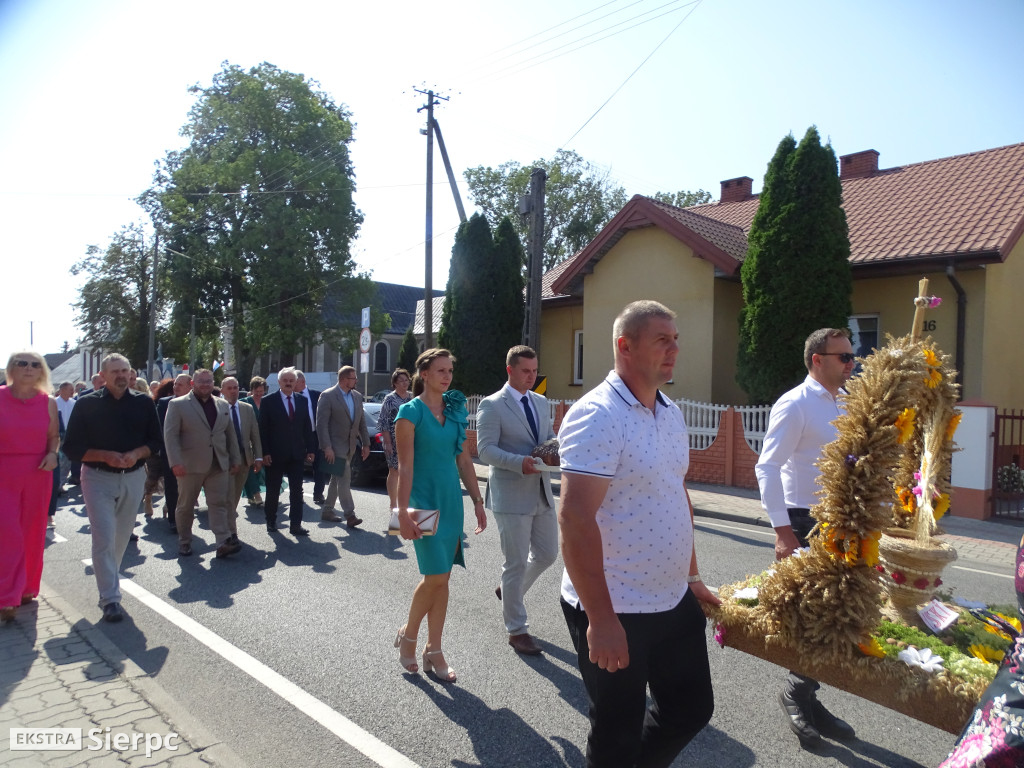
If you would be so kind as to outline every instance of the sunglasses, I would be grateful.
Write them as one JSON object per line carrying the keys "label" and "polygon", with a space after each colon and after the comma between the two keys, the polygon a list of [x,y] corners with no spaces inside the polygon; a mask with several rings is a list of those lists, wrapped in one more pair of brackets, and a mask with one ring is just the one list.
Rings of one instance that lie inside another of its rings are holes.
{"label": "sunglasses", "polygon": [[851,353],[841,353],[827,352],[817,353],[817,354],[825,356],[828,355],[833,356],[837,356],[842,364],[849,364],[855,360],[855,355]]}
{"label": "sunglasses", "polygon": [[36,369],[41,368],[41,363],[37,361],[33,361],[21,359],[14,360],[16,367],[22,368],[31,366],[31,367]]}

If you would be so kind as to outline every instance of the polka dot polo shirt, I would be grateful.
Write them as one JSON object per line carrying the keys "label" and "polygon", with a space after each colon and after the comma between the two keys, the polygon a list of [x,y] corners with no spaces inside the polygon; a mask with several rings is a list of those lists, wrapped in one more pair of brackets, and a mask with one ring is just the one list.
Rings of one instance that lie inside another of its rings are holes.
{"label": "polka dot polo shirt", "polygon": [[[643,613],[667,611],[676,606],[686,593],[694,532],[684,486],[689,459],[688,435],[684,418],[678,407],[658,391],[657,407],[653,413],[636,399],[614,370],[603,382],[573,405],[566,415],[559,430],[561,471],[610,478],[610,485],[596,517],[602,536],[605,577],[616,613]],[[563,572],[562,597],[575,607],[580,602],[568,574]]]}

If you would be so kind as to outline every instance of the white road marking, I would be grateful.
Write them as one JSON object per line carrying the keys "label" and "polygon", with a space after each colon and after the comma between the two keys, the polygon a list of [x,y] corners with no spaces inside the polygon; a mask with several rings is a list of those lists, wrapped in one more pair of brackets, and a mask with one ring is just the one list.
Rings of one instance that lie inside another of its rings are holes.
{"label": "white road marking", "polygon": [[[417,764],[328,706],[249,654],[233,645],[193,619],[121,574],[121,589],[131,595],[275,693],[383,768],[420,768]],[[83,563],[91,566],[91,559],[84,559]]]}
{"label": "white road marking", "polygon": [[976,569],[963,566],[953,565],[952,568],[959,570],[992,576],[1013,580],[1015,575],[1011,574],[999,573]]}
{"label": "white road marking", "polygon": [[694,521],[694,526],[701,525],[706,525],[721,528],[740,531],[747,533],[751,533],[774,539],[775,537],[774,531],[769,532],[757,529],[761,527],[752,525],[748,527],[742,527],[720,523],[710,522],[702,517]]}
{"label": "white road marking", "polygon": [[51,529],[49,532],[48,536],[53,542],[58,543],[62,543],[67,542],[67,539],[63,537],[55,531]]}

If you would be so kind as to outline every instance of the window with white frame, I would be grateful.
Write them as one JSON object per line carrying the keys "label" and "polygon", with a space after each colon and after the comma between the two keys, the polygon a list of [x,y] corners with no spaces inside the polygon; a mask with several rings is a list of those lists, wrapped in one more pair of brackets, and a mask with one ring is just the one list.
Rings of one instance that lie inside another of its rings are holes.
{"label": "window with white frame", "polygon": [[583,381],[583,330],[574,331],[574,346],[573,369],[573,384],[578,385],[582,385]]}
{"label": "window with white frame", "polygon": [[859,357],[864,357],[871,354],[872,350],[879,348],[879,315],[854,315],[849,318],[849,326],[851,333],[851,341],[854,354]]}

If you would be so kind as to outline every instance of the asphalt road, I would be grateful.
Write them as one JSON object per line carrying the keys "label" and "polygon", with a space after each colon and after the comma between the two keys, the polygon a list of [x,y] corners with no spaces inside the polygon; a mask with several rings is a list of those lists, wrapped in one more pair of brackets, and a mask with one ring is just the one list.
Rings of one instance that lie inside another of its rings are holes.
{"label": "asphalt road", "polygon": [[[385,534],[388,504],[383,486],[356,490],[357,511],[366,521],[359,531],[322,523],[311,503],[304,512],[310,538],[296,541],[286,530],[273,537],[265,531],[261,510],[252,509],[238,521],[244,552],[225,561],[213,558],[213,537],[200,513],[192,558],[178,559],[176,541],[163,520],[154,519],[137,528],[142,537],[126,554],[125,622],[100,625],[103,632],[248,765],[273,767],[366,766],[530,766],[580,766],[587,729],[584,695],[558,601],[561,563],[546,572],[528,596],[532,630],[547,652],[540,658],[520,658],[507,645],[494,592],[501,561],[496,527],[466,540],[467,569],[455,568],[444,649],[460,680],[445,686],[423,675],[402,674],[392,643],[419,578],[411,546]],[[715,718],[675,762],[679,766],[935,766],[944,758],[955,737],[834,689],[822,689],[822,701],[856,728],[860,739],[848,744],[831,743],[815,753],[803,751],[785,726],[775,696],[785,671],[763,661],[713,644],[708,634],[716,701]],[[89,567],[88,523],[78,496],[71,495],[57,513],[57,539],[47,549],[44,578],[90,620],[98,620],[95,583]],[[698,556],[706,583],[717,586],[765,569],[772,557],[772,532],[765,528],[698,518]],[[960,560],[944,579],[958,594],[992,602],[1013,602],[1012,578],[989,565]]]}

